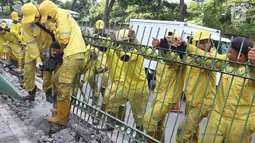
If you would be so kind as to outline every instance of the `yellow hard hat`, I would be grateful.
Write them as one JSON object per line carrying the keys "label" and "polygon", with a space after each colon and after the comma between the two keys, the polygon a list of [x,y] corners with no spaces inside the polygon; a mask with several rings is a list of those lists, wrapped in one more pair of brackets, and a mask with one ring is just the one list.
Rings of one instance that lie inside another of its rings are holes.
{"label": "yellow hard hat", "polygon": [[39,12],[37,8],[34,4],[30,3],[27,3],[23,5],[21,9],[21,11],[23,15],[22,23],[30,23],[34,21],[36,16],[39,15]]}
{"label": "yellow hard hat", "polygon": [[12,12],[11,15],[12,20],[18,21],[19,20],[18,13],[16,12]]}
{"label": "yellow hard hat", "polygon": [[130,31],[127,29],[123,29],[119,30],[116,34],[116,37],[118,41],[130,40],[129,39],[128,33]]}
{"label": "yellow hard hat", "polygon": [[7,27],[7,23],[5,22],[1,22],[0,26],[3,30],[4,29]]}
{"label": "yellow hard hat", "polygon": [[103,22],[105,21],[100,20],[96,21],[95,27],[97,30],[100,29],[104,29],[105,27],[105,23]]}
{"label": "yellow hard hat", "polygon": [[211,37],[211,33],[210,35],[209,31],[205,30],[200,30],[196,32],[195,31],[194,37],[192,41],[193,42],[195,42],[201,40],[209,39],[213,40]]}
{"label": "yellow hard hat", "polygon": [[52,1],[47,0],[45,1],[44,1],[40,4],[39,9],[40,15],[41,13],[41,18],[40,23],[45,23],[47,20],[48,16],[51,16],[49,17],[54,18],[58,10],[58,9],[57,5],[52,2]]}

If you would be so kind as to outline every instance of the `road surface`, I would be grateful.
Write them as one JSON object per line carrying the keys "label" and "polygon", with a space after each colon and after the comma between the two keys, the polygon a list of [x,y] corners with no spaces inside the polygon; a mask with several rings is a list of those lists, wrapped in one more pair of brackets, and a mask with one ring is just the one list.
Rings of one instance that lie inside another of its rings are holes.
{"label": "road surface", "polygon": [[6,103],[5,104],[1,98],[0,100],[0,143],[32,143],[34,142],[27,134],[28,131],[27,128],[18,117],[15,117],[15,115],[8,105]]}

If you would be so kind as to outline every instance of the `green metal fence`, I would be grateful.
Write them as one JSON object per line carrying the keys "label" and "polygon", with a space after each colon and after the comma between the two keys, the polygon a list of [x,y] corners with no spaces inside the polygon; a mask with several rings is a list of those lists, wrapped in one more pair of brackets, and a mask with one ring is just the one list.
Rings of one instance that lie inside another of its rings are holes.
{"label": "green metal fence", "polygon": [[[244,142],[251,138],[254,131],[253,126],[254,116],[253,112],[255,92],[254,84],[255,76],[254,66],[247,61],[243,63],[239,62],[229,61],[227,54],[231,51],[231,41],[227,49],[228,52],[223,55],[216,53],[202,52],[197,47],[200,40],[197,41],[197,45],[193,48],[181,51],[171,48],[165,49],[161,47],[157,48],[150,46],[152,39],[144,39],[146,31],[151,37],[153,27],[146,27],[138,33],[139,26],[135,30],[130,24],[129,27],[135,31],[136,37],[140,34],[140,39],[136,39],[136,42],[113,40],[108,37],[98,36],[86,34],[84,36],[89,53],[95,48],[95,51],[98,56],[96,62],[91,62],[86,71],[88,75],[93,76],[98,88],[91,89],[93,83],[85,81],[85,84],[80,87],[72,98],[72,112],[92,125],[94,121],[99,121],[99,125],[93,125],[100,130],[107,126],[114,127],[113,131],[107,133],[113,141],[120,143],[133,141],[142,142],[198,142],[196,134],[200,136],[199,142],[230,142],[234,140],[237,142]],[[117,113],[122,105],[114,105],[115,102],[108,102],[106,107],[102,110],[103,95],[99,94],[98,102],[95,104],[95,90],[101,89],[103,80],[107,80],[108,86],[106,90],[111,91],[115,88],[119,91],[116,93],[112,92],[108,100],[117,102],[117,99],[126,100],[121,102],[126,109],[117,118]],[[156,85],[155,90],[151,84],[148,90],[148,81],[143,75],[148,75],[149,71],[141,63],[140,58],[143,64],[146,59],[149,67],[155,62],[156,64],[152,79],[156,79]],[[124,25],[110,24],[106,34],[117,33]],[[117,83],[115,87],[111,86],[113,82],[111,76],[120,78],[121,73],[124,77],[123,83]],[[106,67],[113,72],[104,72],[100,74],[91,73],[95,67],[100,70]],[[185,110],[185,113],[178,112],[174,113],[170,111],[179,103],[178,111]],[[93,24],[88,24],[82,23],[82,29],[93,27]],[[216,132],[211,132],[213,123],[216,127]],[[184,100],[185,96],[191,90],[193,95],[186,96],[186,101]],[[191,41],[186,41],[187,47],[191,47]],[[159,112],[157,116],[153,114],[148,115],[148,110],[152,113]],[[173,37],[168,44],[172,45],[175,39]],[[213,47],[216,51],[220,48],[218,44]],[[154,35],[155,38],[160,38],[158,29],[157,35]],[[149,41],[144,44],[137,42],[138,41]],[[206,49],[208,49],[210,42],[206,42]],[[120,70],[108,68],[117,66]],[[104,65],[103,57],[104,55],[107,63]],[[208,98],[208,94],[213,95],[212,98]],[[216,76],[219,81],[216,86]],[[219,107],[224,107],[217,113]],[[137,113],[142,109],[142,115]],[[166,28],[164,35],[169,31]],[[242,50],[244,41],[242,41],[241,48]],[[161,105],[160,108],[152,105]],[[140,120],[142,124],[136,125]],[[242,56],[239,52],[238,59]],[[115,55],[119,60],[114,60]],[[219,102],[221,98],[226,100]],[[214,123],[209,122],[218,119]],[[196,133],[197,127],[200,133]],[[183,38],[184,32],[180,33]],[[116,34],[117,38],[122,35]],[[197,77],[194,83],[194,76]],[[174,36],[176,31],[172,31]],[[149,127],[144,127],[145,123]],[[131,103],[140,103],[135,105]],[[130,84],[130,86],[122,86]],[[145,104],[145,108],[141,107]],[[152,125],[156,120],[156,124]]]}

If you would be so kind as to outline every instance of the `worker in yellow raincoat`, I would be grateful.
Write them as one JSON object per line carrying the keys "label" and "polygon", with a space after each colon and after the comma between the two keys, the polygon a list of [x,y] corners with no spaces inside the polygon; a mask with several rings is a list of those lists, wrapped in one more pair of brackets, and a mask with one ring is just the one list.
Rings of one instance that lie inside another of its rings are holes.
{"label": "worker in yellow raincoat", "polygon": [[21,35],[21,24],[19,19],[20,19],[17,12],[13,11],[11,14],[11,16],[12,20],[13,20],[11,25],[10,32],[16,36],[16,38],[18,38],[21,42],[22,49],[23,53],[22,60],[24,60],[25,52],[25,45],[26,45],[23,41]]}
{"label": "worker in yellow raincoat", "polygon": [[10,32],[16,36],[16,38],[20,39],[20,41],[22,41],[21,38],[21,25],[19,21],[18,13],[16,12],[12,12],[11,15],[11,17],[13,21],[11,25],[11,27]]}
{"label": "worker in yellow raincoat", "polygon": [[[100,20],[99,20],[97,21],[96,22],[94,28],[94,33],[96,34],[92,35],[95,37],[97,35],[103,37],[108,37],[108,36],[105,32],[105,25],[104,21]],[[100,90],[101,94],[104,96],[106,88],[107,88],[108,84],[108,77],[109,73],[107,72],[103,72],[105,73],[99,74],[102,76],[102,80]],[[104,54],[101,53],[103,52],[99,52],[99,61],[106,61],[106,55]],[[106,63],[102,63],[102,65],[100,66],[107,68],[105,64]]]}
{"label": "worker in yellow raincoat", "polygon": [[[93,96],[91,97],[93,100],[93,104],[96,105],[98,104],[99,96],[98,83],[98,79],[96,79],[96,75],[100,74],[107,71],[108,69],[101,66],[101,61],[99,61],[97,55],[97,59],[93,60],[95,61],[90,61],[87,66],[87,67],[89,70],[84,73],[84,77],[81,84],[83,84],[87,81],[90,86]],[[98,55],[98,50],[94,48],[91,48],[90,51],[92,51],[96,54]],[[91,45],[87,45],[88,49],[90,46]],[[104,63],[107,61],[102,61],[102,63]]]}
{"label": "worker in yellow raincoat", "polygon": [[[35,79],[36,68],[40,68],[40,65],[42,65],[42,61],[45,57],[49,57],[49,49],[51,42],[52,44],[52,39],[50,35],[40,28],[38,27],[36,23],[38,23],[40,19],[40,15],[38,10],[36,6],[31,3],[27,3],[22,6],[21,11],[23,15],[22,24],[21,29],[22,39],[26,44],[24,64],[24,87],[26,91],[30,94],[22,98],[25,100],[35,101],[36,90]],[[50,102],[52,102],[52,85],[50,81],[52,74],[51,72],[44,71],[43,74],[43,89],[45,93],[46,91],[46,100]]]}
{"label": "worker in yellow raincoat", "polygon": [[[143,66],[143,62],[144,60],[143,56],[137,54],[129,53],[131,51],[133,52],[137,52],[137,50],[131,46],[133,45],[131,44],[127,44],[122,42],[130,42],[135,43],[134,39],[132,40],[131,41],[128,35],[128,30],[124,29],[118,31],[114,36],[112,33],[111,37],[114,41],[116,39],[117,42],[120,42],[118,47],[117,48],[118,50],[114,50],[119,59],[123,62],[123,67],[122,65],[121,71],[124,76],[125,81],[124,82],[123,88],[117,90],[114,96],[110,96],[109,103],[107,110],[110,114],[115,115],[116,115],[118,107],[126,103],[128,98],[128,100],[131,105],[131,109],[135,120],[136,126],[136,128],[142,131],[143,131],[143,118],[145,111],[146,106],[148,97],[148,86],[146,81],[145,70]],[[124,50],[130,51],[128,52],[128,53],[119,50]]]}
{"label": "worker in yellow raincoat", "polygon": [[44,23],[50,21],[56,24],[55,34],[56,40],[60,43],[61,47],[60,53],[63,53],[63,60],[62,64],[58,70],[56,74],[57,75],[56,79],[54,83],[56,85],[57,99],[57,115],[54,117],[48,118],[48,122],[62,125],[66,125],[69,114],[70,108],[70,91],[75,84],[75,80],[79,78],[83,68],[84,63],[89,59],[88,52],[84,40],[83,40],[81,31],[77,23],[67,11],[59,8],[52,2],[47,0],[41,3],[39,7],[39,11],[41,15],[40,23]]}
{"label": "worker in yellow raincoat", "polygon": [[[185,79],[187,85],[185,93],[186,95],[186,103],[185,118],[178,126],[176,138],[176,142],[180,143],[184,143],[189,142],[192,137],[192,142],[198,142],[199,132],[199,125],[201,121],[204,117],[207,117],[210,110],[212,106],[213,99],[215,95],[216,91],[216,73],[212,71],[188,66],[187,67],[184,74],[186,81]],[[208,53],[212,55],[216,55],[216,50],[212,49],[213,45],[212,39],[209,32],[204,30],[199,30],[194,34],[194,38],[192,41],[193,45],[198,47],[199,51],[203,54]]]}
{"label": "worker in yellow raincoat", "polygon": [[[114,46],[112,42],[110,42],[110,37],[99,36],[99,39],[102,41],[99,41],[100,45],[105,48],[99,48],[104,54],[106,57],[106,66],[110,68],[108,68],[109,74],[109,78],[111,82],[111,85],[108,86],[106,90],[105,96],[104,96],[102,105],[101,106],[101,110],[107,112],[105,111],[112,112],[106,109],[110,106],[112,105],[109,105],[109,98],[114,97],[117,92],[121,92],[123,88],[124,82],[124,77],[125,77],[124,73],[122,69],[123,65],[123,63],[119,58],[116,53],[114,49],[113,50]],[[123,121],[125,120],[126,112],[125,103],[123,103],[123,104],[112,108],[114,109],[112,110],[116,111],[117,114],[115,116],[119,119]],[[114,130],[114,128],[108,125],[107,125],[101,130],[106,131],[110,131]],[[97,23],[96,25],[101,25]]]}
{"label": "worker in yellow raincoat", "polygon": [[[88,63],[87,67],[89,70],[84,72],[84,77],[81,84],[83,84],[87,81],[90,86],[92,90],[93,96],[90,97],[93,99],[93,104],[97,105],[99,97],[98,84],[98,78],[96,75],[103,73],[108,71],[108,69],[109,68],[105,67],[106,62],[106,58],[105,54],[103,55],[98,49],[93,46],[90,45],[90,43],[94,43],[91,38],[87,38],[86,36],[93,37],[93,34],[91,30],[92,29],[86,28],[86,30],[82,32],[84,40],[87,45],[87,49],[88,47],[89,51],[93,52],[97,55],[97,59]],[[104,93],[101,92],[102,96],[104,96]],[[107,80],[107,77],[106,78]]]}
{"label": "worker in yellow raincoat", "polygon": [[10,53],[13,56],[14,60],[17,60],[18,66],[18,72],[21,72],[22,60],[23,53],[22,50],[21,39],[17,37],[16,36],[7,26],[7,24],[6,22],[2,22],[0,26],[0,34],[1,52],[0,57],[2,57],[6,52],[7,60],[8,63],[10,59]]}
{"label": "worker in yellow raincoat", "polygon": [[[17,37],[15,38],[21,39],[20,31],[21,25],[19,22],[19,20],[18,13],[16,12],[12,12],[11,14],[11,18],[13,21],[11,25],[10,31],[8,31]],[[7,62],[8,61],[9,61],[10,56],[9,53],[6,53]],[[2,55],[0,55],[1,57],[2,59]]]}
{"label": "worker in yellow raincoat", "polygon": [[[172,110],[179,101],[182,94],[183,87],[184,83],[183,73],[185,69],[185,67],[174,63],[168,62],[162,60],[158,60],[156,76],[156,85],[152,102],[152,108],[148,111],[147,111],[145,115],[143,124],[144,128],[149,135],[160,141],[165,142],[164,136],[165,118],[168,112]],[[154,38],[152,43],[153,47],[157,47],[164,48],[165,52],[169,51],[169,47],[174,50],[185,52],[186,48],[186,45],[181,45],[180,46],[181,42],[179,34],[174,33],[173,37],[169,36],[166,38],[160,40]],[[146,55],[152,55],[151,49],[148,49]],[[153,56],[157,57],[158,55],[154,53]],[[179,61],[180,60],[181,56],[178,56]],[[170,44],[172,45],[171,48]]]}
{"label": "worker in yellow raincoat", "polygon": [[[106,62],[107,66],[112,68],[104,68],[99,71],[98,72],[98,73],[102,72],[109,71],[109,73],[111,84],[106,90],[101,107],[102,112],[103,111],[106,111],[108,104],[109,97],[114,95],[118,89],[122,89],[123,84],[124,80],[124,76],[121,71],[122,61],[120,60],[119,59],[113,49],[111,49],[107,50],[107,48],[114,48],[111,46],[113,46],[110,41],[110,37],[105,37],[101,36],[97,37],[100,39],[97,44],[94,42],[98,40],[96,39],[91,40],[93,39],[86,38],[86,36],[93,36],[92,32],[88,28],[84,31],[83,35],[85,36],[84,38],[86,42],[86,44],[90,43],[94,43],[96,45],[94,46],[99,46],[96,44],[102,45],[102,47],[105,47],[105,51],[101,48],[96,48],[95,47],[95,52],[98,49],[102,52],[105,57],[102,58],[102,62],[102,63]],[[123,121],[124,121],[126,111],[125,110],[124,105],[123,105],[119,107],[117,117]],[[110,126],[106,126],[103,130],[108,131],[110,131],[114,129]],[[99,125],[99,121],[94,119],[92,123],[95,125]],[[98,60],[97,63],[98,66],[101,66],[101,61],[101,60]],[[86,46],[90,49],[94,49],[91,45]],[[93,69],[94,68],[91,68],[91,73]],[[102,64],[102,65],[106,65],[104,64]]]}
{"label": "worker in yellow raincoat", "polygon": [[[225,142],[238,143],[249,143],[255,130],[255,104],[253,100],[255,92],[255,81],[251,79],[248,79],[223,73],[220,83],[219,82],[218,92],[216,96],[215,104],[213,110],[211,114],[208,118],[208,125],[203,134],[199,137],[199,142],[207,143],[214,142],[221,143]],[[248,76],[255,76],[255,50],[252,42],[242,37],[238,37],[233,39],[231,43],[231,47],[228,56],[228,60],[231,61],[225,69],[226,72],[231,73],[231,70],[236,74],[243,75],[249,68]],[[249,60],[253,67],[249,67],[245,65],[242,66],[235,62],[237,62],[246,64]],[[222,62],[218,62],[215,67],[219,69],[223,66]],[[205,66],[213,65],[211,61],[210,60],[206,60]],[[207,54],[206,56],[210,58],[215,56]],[[222,57],[217,56],[215,58],[223,59]],[[237,71],[233,71],[234,67]]]}

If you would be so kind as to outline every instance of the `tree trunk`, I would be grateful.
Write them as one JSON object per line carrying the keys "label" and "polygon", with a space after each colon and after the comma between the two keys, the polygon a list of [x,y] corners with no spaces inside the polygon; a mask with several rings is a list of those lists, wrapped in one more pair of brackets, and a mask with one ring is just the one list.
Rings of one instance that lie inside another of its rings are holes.
{"label": "tree trunk", "polygon": [[4,11],[4,7],[3,0],[1,4],[1,8],[2,14],[0,15],[3,15]]}
{"label": "tree trunk", "polygon": [[157,15],[156,18],[157,21],[159,19],[159,15],[161,8],[161,0],[158,0]]}
{"label": "tree trunk", "polygon": [[9,0],[9,7],[11,12],[14,11],[14,10],[12,6],[12,2],[13,1]]}
{"label": "tree trunk", "polygon": [[73,0],[72,4],[70,8],[70,10],[73,10],[77,1],[78,0]]}
{"label": "tree trunk", "polygon": [[104,17],[104,21],[107,28],[109,24],[109,17],[112,10],[113,6],[115,2],[115,0],[111,0],[109,4],[109,0],[106,0],[105,12]]}
{"label": "tree trunk", "polygon": [[109,0],[106,0],[105,4],[105,8],[104,19],[105,19],[107,11],[108,6],[109,4]]}
{"label": "tree trunk", "polygon": [[179,21],[184,22],[184,0],[180,0],[180,14]]}

